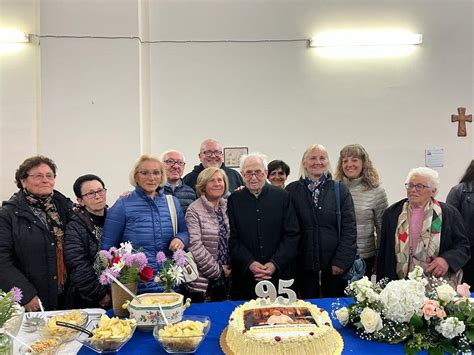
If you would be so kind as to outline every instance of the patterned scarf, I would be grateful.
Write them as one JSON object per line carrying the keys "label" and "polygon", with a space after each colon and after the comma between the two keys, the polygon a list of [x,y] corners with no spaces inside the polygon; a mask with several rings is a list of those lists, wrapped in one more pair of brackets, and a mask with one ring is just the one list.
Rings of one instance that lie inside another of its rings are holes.
{"label": "patterned scarf", "polygon": [[320,191],[320,187],[322,187],[324,183],[328,180],[328,176],[327,174],[323,174],[317,179],[319,180],[314,181],[306,177],[305,180],[306,183],[308,188],[312,194],[314,205],[316,207],[318,207],[318,202]]}
{"label": "patterned scarf", "polygon": [[411,247],[410,235],[410,227],[409,205],[408,201],[404,203],[401,214],[399,216],[395,233],[395,251],[397,260],[396,271],[399,278],[402,279],[406,277],[408,273],[414,269],[414,266],[419,265],[425,270],[429,264],[439,253],[441,235],[442,219],[442,211],[439,201],[433,199],[428,202],[424,208],[424,217],[420,235],[417,246],[414,248]]}
{"label": "patterned scarf", "polygon": [[229,265],[229,256],[228,235],[229,231],[224,219],[224,215],[220,207],[216,212],[218,220],[219,229],[218,236],[219,234],[217,260],[220,265]]}
{"label": "patterned scarf", "polygon": [[56,207],[53,202],[53,194],[49,195],[45,198],[40,198],[32,194],[24,188],[23,190],[28,204],[33,208],[44,212],[46,219],[46,225],[55,238],[56,244],[56,257],[57,265],[58,285],[61,289],[65,281],[66,273],[63,251],[64,231],[64,227]]}

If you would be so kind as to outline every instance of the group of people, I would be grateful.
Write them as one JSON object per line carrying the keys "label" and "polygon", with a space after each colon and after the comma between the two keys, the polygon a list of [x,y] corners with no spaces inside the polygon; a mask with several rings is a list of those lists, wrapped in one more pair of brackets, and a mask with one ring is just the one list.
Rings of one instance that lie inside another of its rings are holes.
{"label": "group of people", "polygon": [[[207,139],[200,146],[199,163],[184,177],[185,157],[178,151],[166,151],[161,158],[143,154],[131,169],[129,180],[135,190],[122,194],[110,209],[106,205],[107,188],[102,178],[91,174],[79,176],[73,186],[77,204],[54,189],[57,167],[51,159],[41,156],[27,158],[14,174],[19,191],[0,207],[0,266],[4,271],[0,276],[0,289],[7,290],[17,285],[23,292],[23,304],[27,311],[39,310],[42,304],[45,309],[108,307],[111,301],[110,289],[100,283],[94,264],[99,250],[116,247],[129,240],[134,247],[142,249],[155,273],[160,269],[155,253],[162,250],[168,256],[180,249],[190,251],[198,267],[199,278],[183,285],[181,291],[196,302],[255,298],[255,284],[266,279],[278,286],[278,279],[295,279],[294,287],[300,298],[341,297],[348,282],[347,273],[358,257],[364,260],[368,277],[375,273],[378,278],[401,279],[416,265],[421,265],[427,274],[470,283],[474,278],[473,262],[470,257],[474,242],[474,159],[460,183],[452,189],[445,204],[435,199],[440,177],[433,169],[422,167],[410,170],[405,183],[407,197],[389,207],[386,194],[367,151],[359,144],[347,145],[341,151],[333,177],[327,149],[319,144],[310,145],[302,155],[298,180],[284,186],[291,168],[280,159],[267,163],[265,155],[254,153],[241,157],[240,172],[224,166],[222,147],[218,141]],[[161,292],[162,287],[153,280],[140,283],[138,293]]]}

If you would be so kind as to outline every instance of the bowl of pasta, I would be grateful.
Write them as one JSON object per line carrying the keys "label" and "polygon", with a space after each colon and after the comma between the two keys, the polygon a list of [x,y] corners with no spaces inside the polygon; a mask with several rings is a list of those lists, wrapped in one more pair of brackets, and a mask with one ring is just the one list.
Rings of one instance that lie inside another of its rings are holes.
{"label": "bowl of pasta", "polygon": [[209,331],[211,324],[210,318],[206,316],[190,315],[184,315],[181,321],[176,323],[164,324],[160,324],[156,325],[153,331],[153,336],[167,353],[194,353],[199,347]]}
{"label": "bowl of pasta", "polygon": [[134,319],[120,319],[117,317],[110,318],[106,315],[102,315],[100,320],[93,320],[88,323],[86,328],[94,335],[90,336],[84,333],[79,334],[76,339],[78,341],[86,347],[98,353],[110,353],[117,352],[133,337],[137,324]]}

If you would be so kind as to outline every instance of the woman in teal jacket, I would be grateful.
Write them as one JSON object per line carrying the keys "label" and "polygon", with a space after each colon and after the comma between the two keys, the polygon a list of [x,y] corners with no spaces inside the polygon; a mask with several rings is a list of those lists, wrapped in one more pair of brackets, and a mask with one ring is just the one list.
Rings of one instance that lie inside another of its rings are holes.
{"label": "woman in teal jacket", "polygon": [[[120,197],[108,212],[105,223],[101,249],[108,249],[113,246],[119,247],[121,242],[130,241],[135,249],[142,248],[147,257],[149,266],[153,268],[155,274],[160,269],[156,259],[157,251],[162,251],[168,256],[178,249],[184,249],[188,247],[189,237],[182,210],[179,201],[174,197],[174,208],[176,208],[177,222],[177,234],[174,233],[170,211],[166,197],[162,188],[166,181],[166,177],[162,162],[157,158],[147,155],[142,155],[135,164],[130,174],[130,183],[135,186],[135,190],[126,196]],[[139,285],[138,293],[150,292],[162,292],[163,288],[152,280]]]}

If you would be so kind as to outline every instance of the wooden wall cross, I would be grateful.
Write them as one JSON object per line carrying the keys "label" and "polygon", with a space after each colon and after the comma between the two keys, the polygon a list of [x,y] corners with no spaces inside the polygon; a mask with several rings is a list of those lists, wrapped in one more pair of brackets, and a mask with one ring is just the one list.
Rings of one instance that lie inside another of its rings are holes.
{"label": "wooden wall cross", "polygon": [[472,122],[472,114],[465,116],[466,108],[462,107],[459,107],[458,109],[457,107],[458,115],[452,114],[451,117],[451,121],[454,122],[458,122],[458,136],[463,136],[463,137],[467,135],[466,125],[466,121],[468,122]]}

